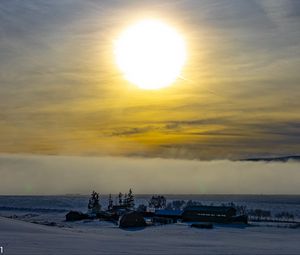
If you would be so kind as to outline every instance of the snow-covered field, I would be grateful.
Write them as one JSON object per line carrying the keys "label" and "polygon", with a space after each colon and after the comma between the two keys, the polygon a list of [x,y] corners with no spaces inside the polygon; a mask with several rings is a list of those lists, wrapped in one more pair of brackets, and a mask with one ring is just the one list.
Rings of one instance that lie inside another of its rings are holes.
{"label": "snow-covered field", "polygon": [[65,228],[49,227],[0,217],[0,246],[3,246],[4,254],[26,254],[30,255],[53,254],[75,255],[92,254],[207,254],[205,255],[214,254],[281,254],[283,255],[300,254],[300,247],[299,243],[300,229],[287,229],[260,227],[251,227],[243,228],[218,226],[212,230],[196,229],[191,228],[184,224],[167,225],[158,227],[150,227],[140,230],[130,231],[122,230],[108,223],[98,223],[96,228]]}
{"label": "snow-covered field", "polygon": [[[32,197],[6,197],[0,196],[0,216],[12,216],[16,219],[0,217],[0,244],[3,248],[3,254],[62,254],[66,255],[73,254],[174,254],[276,254],[286,255],[300,254],[300,229],[269,227],[265,225],[258,226],[253,224],[252,226],[215,225],[213,229],[198,229],[192,228],[187,224],[180,223],[169,225],[149,227],[143,229],[125,230],[120,229],[112,223],[95,220],[70,223],[64,222],[65,212],[72,209],[85,211],[88,197],[84,196]],[[198,196],[191,198],[207,204],[213,203],[232,202],[239,204],[246,204],[251,209],[257,208],[273,210],[284,210],[292,212],[299,217],[299,196],[290,197],[246,196]],[[174,196],[169,199],[189,199],[191,196]],[[145,203],[148,198],[142,196],[137,199],[138,203]],[[53,222],[55,226],[48,226],[42,225]],[[37,222],[42,224],[35,224],[31,222]]]}

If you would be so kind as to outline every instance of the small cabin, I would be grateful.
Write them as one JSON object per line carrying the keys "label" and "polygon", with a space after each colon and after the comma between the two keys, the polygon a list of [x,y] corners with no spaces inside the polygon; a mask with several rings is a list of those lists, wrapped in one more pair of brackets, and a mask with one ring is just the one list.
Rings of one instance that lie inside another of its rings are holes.
{"label": "small cabin", "polygon": [[234,207],[220,206],[193,206],[189,207],[186,207],[183,212],[182,215],[182,220],[186,222],[210,222],[225,223],[229,222],[235,217],[237,212],[235,208]]}

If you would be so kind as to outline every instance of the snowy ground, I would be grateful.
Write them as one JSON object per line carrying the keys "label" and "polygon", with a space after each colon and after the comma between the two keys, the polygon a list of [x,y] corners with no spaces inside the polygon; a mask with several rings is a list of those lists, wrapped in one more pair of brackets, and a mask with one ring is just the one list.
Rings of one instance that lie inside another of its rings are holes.
{"label": "snowy ground", "polygon": [[191,228],[187,225],[183,224],[168,225],[128,231],[120,229],[110,223],[96,222],[85,223],[85,227],[75,225],[71,228],[63,228],[44,226],[16,220],[4,218],[0,217],[0,246],[3,246],[4,254],[26,254],[31,255],[58,254],[71,255],[81,254],[164,254],[212,254],[216,255],[223,254],[278,254],[285,255],[300,254],[300,247],[299,243],[300,233],[300,229],[296,229],[263,227],[246,227],[248,228],[216,226],[213,230],[196,229]]}
{"label": "snowy ground", "polygon": [[[177,224],[162,226],[150,227],[133,231],[122,230],[111,223],[98,221],[64,222],[65,214],[70,210],[79,210],[85,212],[87,207],[88,196],[0,196],[0,243],[4,250],[4,254],[26,254],[30,255],[59,254],[69,255],[110,254],[210,254],[218,255],[223,254],[268,254],[276,254],[285,255],[300,254],[300,228],[294,229],[286,228],[289,224],[260,223],[252,222],[250,227],[216,225],[212,230],[190,228],[187,224]],[[298,222],[300,218],[300,196],[220,196],[216,195],[208,196],[168,196],[168,201],[177,200],[187,200],[191,199],[207,204],[220,204],[232,201],[239,205],[246,205],[250,209],[258,208],[272,211],[272,214],[283,211],[293,212]],[[147,204],[149,197],[139,196],[135,199],[137,204],[143,203]],[[105,209],[107,198],[102,196],[100,201]],[[1,216],[12,217],[16,219],[8,219]],[[56,226],[46,226],[41,224],[52,224]],[[31,222],[41,223],[35,225]]]}

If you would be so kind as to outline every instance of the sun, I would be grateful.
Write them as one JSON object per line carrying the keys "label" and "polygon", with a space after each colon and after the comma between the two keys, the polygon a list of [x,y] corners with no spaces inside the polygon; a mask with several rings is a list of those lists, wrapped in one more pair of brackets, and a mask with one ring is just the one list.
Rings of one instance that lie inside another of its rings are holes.
{"label": "sun", "polygon": [[127,80],[142,89],[153,90],[166,87],[175,82],[175,81],[180,75],[187,57],[185,41],[182,36],[172,27],[158,20],[143,20],[131,26],[125,30],[115,42],[114,47],[114,52],[117,65]]}

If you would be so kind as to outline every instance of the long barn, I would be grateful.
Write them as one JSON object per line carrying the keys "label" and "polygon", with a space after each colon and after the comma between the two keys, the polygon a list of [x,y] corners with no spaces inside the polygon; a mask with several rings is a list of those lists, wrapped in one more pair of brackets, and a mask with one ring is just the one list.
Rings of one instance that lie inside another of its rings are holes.
{"label": "long barn", "polygon": [[236,215],[237,213],[236,209],[234,207],[218,206],[193,206],[185,208],[182,214],[182,220],[186,222],[211,222],[224,223],[231,222]]}

